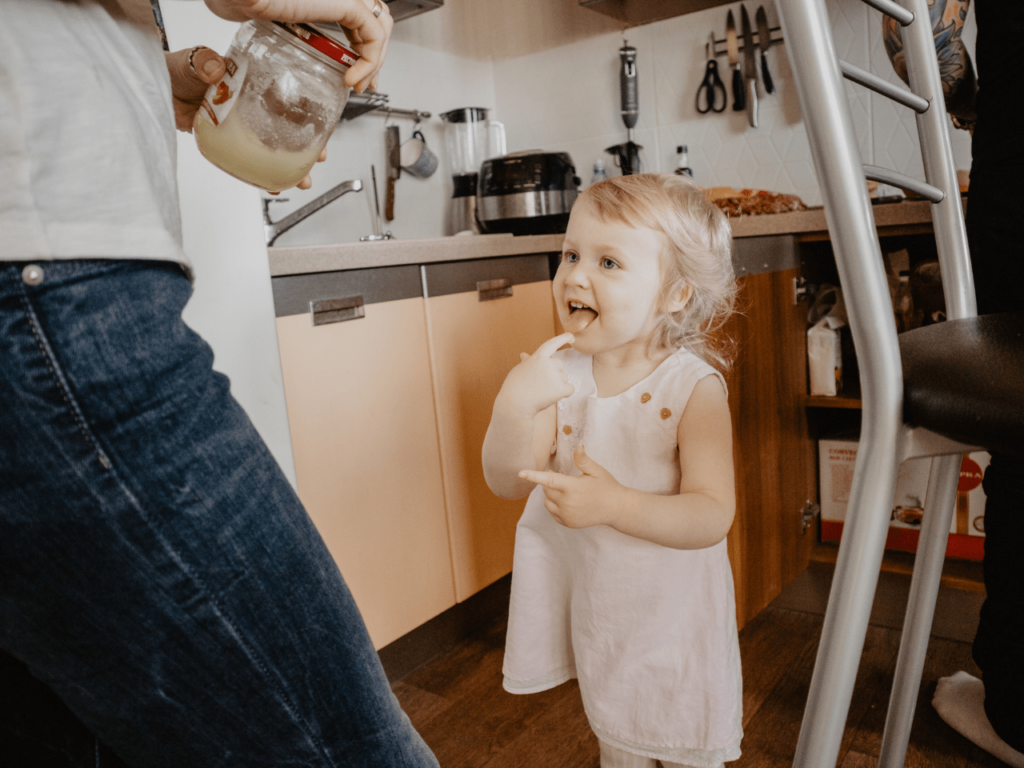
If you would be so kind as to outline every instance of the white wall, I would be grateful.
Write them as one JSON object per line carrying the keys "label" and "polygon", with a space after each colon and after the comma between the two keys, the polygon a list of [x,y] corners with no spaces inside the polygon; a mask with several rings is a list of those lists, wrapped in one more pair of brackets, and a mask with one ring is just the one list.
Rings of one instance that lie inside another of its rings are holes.
{"label": "white wall", "polygon": [[[216,169],[200,155],[190,134],[178,133],[178,176],[185,251],[192,262],[195,276],[194,293],[183,314],[184,320],[210,344],[215,353],[214,368],[230,377],[232,395],[239,401],[294,487],[295,471],[286,411],[267,254],[262,227],[259,192]],[[204,3],[166,0],[161,4],[170,46],[175,50],[202,44],[224,52],[239,25],[223,21],[209,12]]]}
{"label": "white wall", "polygon": [[[721,114],[700,115],[695,108],[696,90],[704,75],[704,43],[710,31],[723,41],[727,11],[731,8],[739,23],[739,2],[616,33],[605,34],[537,53],[494,61],[478,61],[420,47],[435,42],[421,21],[399,22],[381,78],[381,90],[389,94],[392,106],[430,111],[433,116],[421,126],[443,165],[429,181],[402,175],[396,186],[396,220],[387,227],[403,239],[442,236],[450,188],[439,112],[462,106],[484,106],[506,125],[510,151],[533,149],[569,152],[585,185],[590,181],[594,160],[603,158],[611,175],[618,172],[605,148],[627,139],[619,113],[619,50],[625,38],[638,49],[641,107],[634,139],[643,146],[644,170],[669,171],[676,166],[676,145],[686,144],[698,184],[765,189],[799,195],[808,205],[820,205],[821,199],[784,42],[769,49],[768,58],[777,93],[760,98],[759,129],[748,127],[745,113],[731,110],[731,82],[725,57],[719,58],[720,72],[729,92],[729,107]],[[848,82],[849,104],[864,161],[924,179],[913,112]],[[314,198],[330,185],[348,178],[361,178],[370,190],[369,165],[376,164],[383,199],[383,116],[367,115],[341,125],[329,145],[329,159],[315,176],[325,180],[306,192],[288,192],[289,203],[274,205],[275,219]],[[840,57],[898,83],[881,43],[881,14],[858,0],[826,0]],[[279,238],[278,246],[355,241],[372,230],[368,194],[345,196]],[[970,168],[970,137],[949,125],[957,168]],[[973,56],[975,30],[972,10],[963,37]],[[771,27],[780,26],[774,3],[764,3]],[[412,121],[397,120],[403,140],[411,134]],[[439,20],[446,9],[430,12]]]}
{"label": "white wall", "polygon": [[[757,188],[797,194],[809,205],[820,205],[820,196],[784,43],[768,51],[769,69],[776,85],[776,94],[760,98],[759,129],[749,128],[744,112],[732,112],[731,80],[725,57],[719,58],[720,73],[729,93],[729,107],[721,114],[700,115],[695,108],[695,95],[704,73],[704,43],[712,30],[723,41],[727,11],[731,8],[739,25],[739,2],[627,30],[624,37],[637,48],[641,106],[634,139],[643,146],[644,171],[670,171],[675,167],[676,145],[688,145],[690,165],[700,185]],[[507,125],[510,151],[534,148],[571,153],[584,184],[589,182],[594,159],[604,157],[611,171],[616,173],[604,148],[626,140],[626,130],[619,116],[618,53],[624,35],[607,34],[562,47],[493,63],[497,116]],[[924,179],[913,112],[848,82],[851,111],[864,162],[883,166]],[[881,14],[858,0],[826,0],[839,57],[897,83],[881,42]],[[970,140],[968,134],[950,127],[957,168],[970,168]],[[972,11],[963,37],[973,55],[974,28]],[[764,2],[770,25],[780,26],[774,3]],[[758,4],[746,4],[752,19]]]}

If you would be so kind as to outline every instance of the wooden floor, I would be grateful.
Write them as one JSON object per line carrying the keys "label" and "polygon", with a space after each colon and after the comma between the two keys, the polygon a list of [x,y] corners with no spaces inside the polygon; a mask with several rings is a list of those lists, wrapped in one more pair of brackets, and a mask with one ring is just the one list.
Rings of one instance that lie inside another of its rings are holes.
{"label": "wooden floor", "polygon": [[[598,742],[588,727],[575,680],[540,694],[510,695],[500,687],[506,616],[500,616],[457,647],[393,683],[393,688],[412,721],[436,755],[442,768],[598,768]],[[744,734],[741,758],[730,766],[790,766],[794,753],[822,623],[821,614],[777,607],[773,603],[740,632],[744,682]],[[942,723],[930,703],[937,679],[961,669],[977,674],[968,642],[935,637],[931,638],[906,766],[916,768],[1005,768],[1002,764]],[[876,763],[899,642],[899,630],[884,626],[870,626],[839,760],[840,768],[872,768]]]}

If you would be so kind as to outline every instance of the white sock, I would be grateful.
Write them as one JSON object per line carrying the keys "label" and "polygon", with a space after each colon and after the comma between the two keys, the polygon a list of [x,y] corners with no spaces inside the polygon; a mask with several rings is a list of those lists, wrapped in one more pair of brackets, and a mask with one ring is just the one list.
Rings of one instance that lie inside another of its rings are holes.
{"label": "white sock", "polygon": [[1024,754],[1014,749],[1001,739],[992,727],[984,710],[985,691],[983,681],[961,670],[952,676],[939,679],[932,704],[942,719],[953,728],[978,746],[1013,768],[1024,768]]}

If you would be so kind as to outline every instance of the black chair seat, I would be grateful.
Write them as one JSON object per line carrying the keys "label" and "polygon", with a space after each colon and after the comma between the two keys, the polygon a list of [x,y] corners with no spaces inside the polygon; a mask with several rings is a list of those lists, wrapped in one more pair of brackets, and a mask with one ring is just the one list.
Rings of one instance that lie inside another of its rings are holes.
{"label": "black chair seat", "polygon": [[1024,314],[998,314],[942,322],[904,333],[899,336],[904,378],[904,422],[913,426],[920,426],[958,441],[1024,457]]}

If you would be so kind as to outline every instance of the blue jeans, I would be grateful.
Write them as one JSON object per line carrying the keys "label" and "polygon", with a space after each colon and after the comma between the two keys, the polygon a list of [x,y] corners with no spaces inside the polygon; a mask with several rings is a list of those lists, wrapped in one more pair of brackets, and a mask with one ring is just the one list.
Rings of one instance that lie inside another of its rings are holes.
{"label": "blue jeans", "polygon": [[212,370],[213,351],[180,320],[191,286],[178,265],[160,262],[91,260],[39,263],[46,275],[40,285],[30,285],[21,277],[24,264],[0,263],[0,718],[0,748],[38,749],[38,756],[20,764],[96,765],[161,766],[387,766],[438,766],[393,695],[356,606],[329,552],[285,478],[229,389],[228,379]]}

